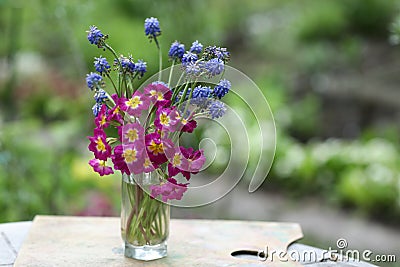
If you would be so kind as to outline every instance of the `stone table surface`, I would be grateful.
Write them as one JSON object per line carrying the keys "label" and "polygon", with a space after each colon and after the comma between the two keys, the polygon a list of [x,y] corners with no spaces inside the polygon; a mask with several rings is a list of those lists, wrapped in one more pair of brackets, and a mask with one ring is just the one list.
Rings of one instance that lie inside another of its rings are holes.
{"label": "stone table surface", "polygon": [[[331,261],[330,257],[326,257],[326,250],[311,247],[294,242],[303,236],[299,225],[295,223],[284,223],[249,221],[206,220],[185,220],[171,219],[170,236],[168,240],[168,257],[159,260],[144,262],[123,257],[123,246],[119,231],[119,218],[101,217],[36,216],[33,222],[20,222],[0,224],[0,267],[23,266],[150,266],[299,266],[320,267],[372,267],[376,266],[369,263],[346,259]],[[268,249],[269,256],[264,262],[255,256],[243,255],[239,257],[232,257],[231,252],[244,250],[253,252]],[[271,256],[272,251],[280,252],[287,250],[287,255],[298,255],[299,259],[286,261]],[[300,255],[310,255],[310,251],[316,254],[316,258],[312,260],[302,260]]]}
{"label": "stone table surface", "polygon": [[[122,240],[120,234],[119,218],[111,217],[77,217],[55,216],[36,216],[33,222],[26,222],[6,224],[1,224],[0,266],[19,266],[266,266],[266,262],[261,261],[256,257],[251,258],[233,257],[230,253],[240,250],[248,250],[255,251],[264,250],[266,245],[270,249],[286,251],[289,244],[301,238],[302,234],[300,226],[295,223],[285,223],[246,221],[203,220],[184,220],[172,219],[168,244],[168,257],[154,261],[146,262],[125,258],[123,252]],[[297,262],[289,261],[287,262],[276,261],[268,262],[267,266],[302,266]]]}

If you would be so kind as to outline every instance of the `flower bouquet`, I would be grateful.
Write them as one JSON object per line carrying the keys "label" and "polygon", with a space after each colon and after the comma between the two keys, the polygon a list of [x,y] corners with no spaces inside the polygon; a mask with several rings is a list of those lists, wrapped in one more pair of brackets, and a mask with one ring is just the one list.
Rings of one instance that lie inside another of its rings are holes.
{"label": "flower bouquet", "polygon": [[[88,147],[95,157],[88,162],[100,176],[111,174],[118,170],[122,175],[122,193],[121,232],[125,245],[125,256],[143,260],[151,260],[166,256],[170,213],[168,202],[172,200],[181,200],[188,187],[191,176],[199,172],[206,161],[203,151],[178,145],[181,135],[192,133],[197,126],[196,119],[203,117],[217,119],[225,113],[227,107],[219,100],[230,91],[230,81],[221,78],[230,55],[225,48],[213,46],[204,47],[199,41],[194,41],[187,52],[184,45],[176,41],[172,43],[168,53],[171,64],[167,81],[162,81],[162,51],[159,41],[161,33],[158,19],[152,17],[146,19],[144,24],[145,34],[156,45],[159,55],[159,67],[158,80],[151,82],[140,82],[147,70],[147,63],[142,60],[134,60],[133,56],[118,55],[108,43],[108,35],[103,34],[96,26],[90,26],[87,37],[90,43],[114,56],[112,65],[102,56],[96,57],[94,61],[95,72],[86,75],[87,86],[94,92],[95,103],[93,109],[95,128]],[[179,72],[179,80],[172,85],[172,77],[175,72]],[[213,84],[204,82],[204,78],[218,80]]]}

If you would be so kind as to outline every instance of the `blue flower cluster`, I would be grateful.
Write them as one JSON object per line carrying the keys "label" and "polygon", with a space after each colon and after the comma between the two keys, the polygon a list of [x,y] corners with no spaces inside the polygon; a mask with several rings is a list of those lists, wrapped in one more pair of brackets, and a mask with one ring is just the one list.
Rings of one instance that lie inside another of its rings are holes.
{"label": "blue flower cluster", "polygon": [[204,67],[207,72],[209,75],[210,76],[215,76],[221,74],[224,70],[224,63],[221,59],[217,58],[213,58],[206,62]]}
{"label": "blue flower cluster", "polygon": [[200,42],[199,43],[197,39],[196,41],[193,42],[191,47],[189,51],[193,53],[200,54],[202,52],[203,46]]}
{"label": "blue flower cluster", "polygon": [[[135,72],[135,67],[136,69],[135,63],[133,61],[131,56],[128,58],[121,55],[119,58],[119,61],[121,65],[122,72],[128,72],[132,73]],[[114,65],[118,65],[118,61],[116,58],[114,61]]]}
{"label": "blue flower cluster", "polygon": [[203,45],[197,40],[192,43],[192,44],[189,50],[185,52],[185,46],[177,41],[172,44],[169,51],[169,57],[174,60],[181,60],[183,68],[187,75],[196,77],[204,74],[210,77],[216,76],[222,74],[225,68],[225,64],[230,58],[230,53],[224,48],[213,46],[209,46],[205,48],[203,54]]}
{"label": "blue flower cluster", "polygon": [[94,98],[96,102],[97,103],[101,104],[102,103],[108,98],[107,93],[102,89],[100,89],[95,93]]}
{"label": "blue flower cluster", "polygon": [[102,48],[104,44],[104,42],[107,37],[95,26],[90,26],[90,28],[88,32],[87,38],[91,44],[95,44],[96,45],[100,48]]}
{"label": "blue flower cluster", "polygon": [[140,59],[139,59],[137,63],[135,65],[135,71],[138,73],[139,77],[142,77],[147,70],[147,63]]}
{"label": "blue flower cluster", "polygon": [[150,39],[155,38],[160,35],[161,35],[161,31],[158,19],[153,17],[146,19],[144,25],[145,29],[145,33]]}
{"label": "blue flower cluster", "polygon": [[205,49],[203,57],[205,60],[209,60],[213,58],[217,58],[221,60],[225,63],[229,61],[230,59],[230,53],[226,50],[228,49],[214,46],[209,46],[205,48]]}
{"label": "blue flower cluster", "polygon": [[228,93],[230,89],[231,85],[232,84],[228,81],[229,80],[223,79],[214,87],[213,92],[214,96],[220,99]]}
{"label": "blue flower cluster", "polygon": [[[185,45],[177,41],[173,42],[170,47],[168,53],[169,58],[175,63],[182,63],[182,69],[187,75],[185,78],[188,83],[184,88],[177,86],[178,90],[173,92],[172,96],[181,109],[182,102],[191,98],[189,103],[195,107],[197,111],[208,115],[213,119],[219,118],[225,113],[226,109],[225,105],[220,101],[229,91],[231,87],[231,83],[225,79],[220,80],[213,88],[202,82],[198,84],[199,78],[206,76],[209,78],[224,74],[225,64],[230,60],[230,54],[226,48],[214,46],[203,47],[203,45],[197,40],[191,43],[190,49],[185,50]],[[94,115],[98,116],[103,104],[110,108],[111,97],[103,90],[104,86],[103,77],[110,78],[118,97],[125,96],[136,91],[127,87],[121,89],[121,79],[117,87],[109,74],[111,70],[110,65],[105,57],[100,56],[95,58],[94,63],[94,67],[97,73],[92,72],[86,76],[86,83],[89,89],[95,92],[94,96],[95,104],[92,109]],[[106,42],[108,35],[103,34],[96,26],[91,26],[88,32],[87,38],[91,44],[96,44],[99,48],[108,49],[115,57],[113,70],[118,71],[119,77],[123,79],[131,80],[137,77],[140,78],[147,72],[147,63],[141,59],[134,61],[132,56],[126,57],[122,55],[118,57],[116,53]],[[160,23],[157,18],[152,17],[145,19],[144,26],[145,35],[150,39],[150,41],[154,39],[161,56],[161,52],[157,37],[161,35]],[[186,95],[182,96],[184,91],[186,91]],[[196,82],[198,86],[194,87]]]}
{"label": "blue flower cluster", "polygon": [[101,109],[102,105],[102,104],[96,102],[92,108],[93,115],[96,117],[97,117]]}
{"label": "blue flower cluster", "polygon": [[183,56],[185,52],[185,48],[184,44],[179,43],[181,42],[175,41],[171,46],[168,54],[171,59],[182,59]]}
{"label": "blue flower cluster", "polygon": [[210,87],[204,86],[198,86],[193,89],[192,99],[199,98],[209,98],[211,95],[212,91]]}
{"label": "blue flower cluster", "polygon": [[223,102],[216,100],[215,100],[211,102],[208,107],[208,114],[210,115],[212,119],[216,119],[223,116],[225,114],[226,110],[225,104]]}
{"label": "blue flower cluster", "polygon": [[197,54],[193,53],[189,51],[187,51],[182,57],[182,65],[187,66],[187,64],[191,63],[195,63],[198,59],[198,58]]}
{"label": "blue flower cluster", "polygon": [[105,74],[109,72],[110,70],[110,66],[106,59],[106,58],[103,57],[101,56],[97,58],[95,56],[94,66],[97,72],[99,72],[101,74]]}
{"label": "blue flower cluster", "polygon": [[132,58],[132,56],[129,56],[129,58],[125,57],[121,55],[119,58],[119,62],[116,58],[114,61],[114,65],[118,67],[120,63],[120,72],[123,73],[127,73],[133,75],[137,74],[141,78],[147,70],[147,63],[140,59],[135,63]]}
{"label": "blue flower cluster", "polygon": [[86,75],[86,83],[88,87],[90,90],[94,90],[97,88],[98,88],[102,87],[103,83],[103,79],[102,76],[96,73],[91,72],[91,73]]}

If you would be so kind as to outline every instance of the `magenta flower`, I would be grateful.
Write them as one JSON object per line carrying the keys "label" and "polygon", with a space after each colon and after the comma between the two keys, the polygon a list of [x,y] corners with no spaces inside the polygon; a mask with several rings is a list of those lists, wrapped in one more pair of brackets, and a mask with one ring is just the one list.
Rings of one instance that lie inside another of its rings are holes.
{"label": "magenta flower", "polygon": [[142,143],[142,146],[144,146],[144,128],[138,123],[132,123],[124,125],[118,129],[122,131],[119,131],[119,134],[122,138],[122,143],[125,144],[138,142]]}
{"label": "magenta flower", "polygon": [[169,106],[171,103],[172,91],[168,88],[166,84],[162,82],[153,82],[145,87],[144,90],[144,95],[148,96],[151,100],[154,105],[158,107],[162,107]]}
{"label": "magenta flower", "polygon": [[178,131],[192,133],[197,126],[197,122],[193,119],[191,119],[192,116],[190,115],[187,119],[178,112],[178,114],[176,118],[178,121],[176,129],[176,131]]}
{"label": "magenta flower", "polygon": [[146,173],[150,172],[155,170],[159,166],[155,166],[150,159],[146,154],[145,150],[139,150],[136,155],[137,159],[138,160],[127,163],[127,165],[131,173],[135,174]]}
{"label": "magenta flower", "polygon": [[88,149],[94,153],[96,159],[105,160],[111,155],[111,146],[108,144],[106,140],[106,136],[105,132],[101,129],[96,128],[95,130],[94,128],[94,136],[88,137],[90,141],[90,143],[88,147]]}
{"label": "magenta flower", "polygon": [[198,173],[203,166],[206,160],[203,150],[199,150],[195,151],[192,147],[188,148],[180,147],[181,151],[184,156],[188,161],[188,171],[193,174],[194,174]]}
{"label": "magenta flower", "polygon": [[125,173],[129,175],[131,174],[129,169],[126,163],[125,159],[124,150],[122,145],[117,145],[114,149],[114,154],[111,156],[113,164],[114,164],[114,169],[122,171],[121,172],[121,173]]}
{"label": "magenta flower", "polygon": [[118,103],[120,107],[121,110],[126,112],[130,115],[138,117],[141,115],[141,111],[144,110],[148,109],[149,107],[150,102],[148,98],[143,95],[138,91],[136,91],[129,100],[123,97],[119,99]]}
{"label": "magenta flower", "polygon": [[[186,159],[181,151],[179,147],[174,147],[174,148],[166,150],[166,154],[168,159],[168,173],[170,177],[177,175],[180,171],[183,175],[183,170],[187,170],[188,168],[189,163],[187,159]],[[188,172],[189,178],[187,178],[189,181],[190,175]]]}
{"label": "magenta flower", "polygon": [[144,153],[144,147],[143,143],[137,143],[135,144],[123,145],[123,151],[122,156],[127,166],[131,173],[138,174],[142,173],[144,168],[144,155],[147,153]]}
{"label": "magenta flower", "polygon": [[156,133],[146,134],[145,139],[146,149],[149,157],[151,161],[157,165],[161,165],[163,163],[167,161],[167,159],[164,152],[164,146],[160,136],[158,133]]}
{"label": "magenta flower", "polygon": [[92,166],[94,171],[100,174],[100,176],[109,175],[109,174],[113,174],[114,172],[112,168],[108,166],[106,166],[106,161],[97,159],[95,158],[96,159],[92,159],[89,161],[89,165]]}
{"label": "magenta flower", "polygon": [[97,127],[102,129],[107,127],[109,126],[109,122],[107,114],[107,106],[104,104],[103,104],[97,117],[95,117],[95,123]]}
{"label": "magenta flower", "polygon": [[180,120],[180,124],[178,129],[182,132],[192,133],[197,126],[197,122],[194,119],[190,120],[189,121],[183,118]]}
{"label": "magenta flower", "polygon": [[146,150],[150,159],[153,163],[153,165],[160,165],[166,162],[167,158],[165,154],[165,150],[169,150],[170,149],[174,146],[171,140],[167,138],[161,138],[161,135],[157,133],[146,134],[145,139]]}
{"label": "magenta flower", "polygon": [[159,108],[156,113],[156,117],[154,123],[154,124],[159,130],[163,131],[167,131],[174,132],[176,128],[176,124],[180,121],[178,120],[179,116],[178,112],[173,108],[174,109],[168,108]]}
{"label": "magenta flower", "polygon": [[154,185],[150,186],[151,193],[151,197],[155,198],[160,195],[163,202],[167,202],[169,200],[174,200],[172,199],[181,200],[183,196],[183,195],[187,190],[187,185],[189,184],[181,184],[177,182],[174,178],[168,178],[166,183],[164,183],[160,185]]}
{"label": "magenta flower", "polygon": [[[195,174],[199,172],[201,168],[204,164],[206,160],[202,150],[193,151],[193,148],[185,148],[181,146],[178,151],[171,155],[168,150],[167,155],[169,160],[168,167],[168,173],[171,178],[179,173],[181,173],[189,181],[191,174]],[[180,156],[176,155],[180,154]]]}
{"label": "magenta flower", "polygon": [[114,94],[111,96],[112,98],[116,104],[108,113],[107,121],[114,121],[120,124],[123,124],[123,118],[121,114],[121,110],[119,104],[118,106],[119,100],[118,95],[116,94]]}

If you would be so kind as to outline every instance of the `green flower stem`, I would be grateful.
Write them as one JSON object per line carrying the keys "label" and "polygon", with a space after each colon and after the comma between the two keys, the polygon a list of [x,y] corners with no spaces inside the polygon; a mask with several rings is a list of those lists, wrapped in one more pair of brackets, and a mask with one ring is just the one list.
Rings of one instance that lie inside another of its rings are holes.
{"label": "green flower stem", "polygon": [[184,113],[183,111],[183,115],[184,117],[190,104],[190,102],[192,98],[194,89],[197,83],[197,78],[194,83],[193,88],[190,93],[188,100],[188,102],[185,106]]}
{"label": "green flower stem", "polygon": [[173,59],[169,75],[168,84],[167,84],[169,89],[170,85],[172,77],[173,69],[174,69],[175,59]]}
{"label": "green flower stem", "polygon": [[[116,60],[117,60],[118,64],[122,70],[122,66],[118,56],[114,49],[106,43],[104,43],[104,45],[113,55]],[[119,85],[118,90],[114,83],[112,80],[112,82],[114,87],[116,91],[116,92],[120,98],[122,95],[122,89],[121,82],[119,82]]]}
{"label": "green flower stem", "polygon": [[113,48],[106,43],[104,43],[104,45],[113,55],[117,61],[119,66],[122,67],[121,63],[117,54],[113,49]]}
{"label": "green flower stem", "polygon": [[140,245],[138,246],[156,244],[161,242],[166,238],[168,222],[167,209],[166,204],[152,198],[137,184],[126,182],[125,187],[130,206],[124,208],[129,208],[129,213],[125,227],[125,240],[134,245]]}
{"label": "green flower stem", "polygon": [[156,37],[154,37],[154,40],[156,44],[159,54],[159,73],[158,80],[161,81],[161,80],[162,76],[161,78],[162,64],[162,54],[161,47]]}
{"label": "green flower stem", "polygon": [[116,92],[118,93],[118,90],[114,82],[109,73],[106,73],[107,78],[108,77],[112,84]]}
{"label": "green flower stem", "polygon": [[182,104],[185,100],[186,97],[185,97],[187,93],[189,87],[189,83],[190,82],[186,83],[184,90],[184,91],[180,100],[178,104],[178,111],[179,109],[180,108]]}
{"label": "green flower stem", "polygon": [[106,92],[105,92],[108,99],[115,107],[116,104],[113,98]]}
{"label": "green flower stem", "polygon": [[179,85],[184,75],[184,73],[182,73],[177,83],[177,85],[174,89],[173,95],[171,99],[174,100],[177,96],[180,90],[181,86]]}

